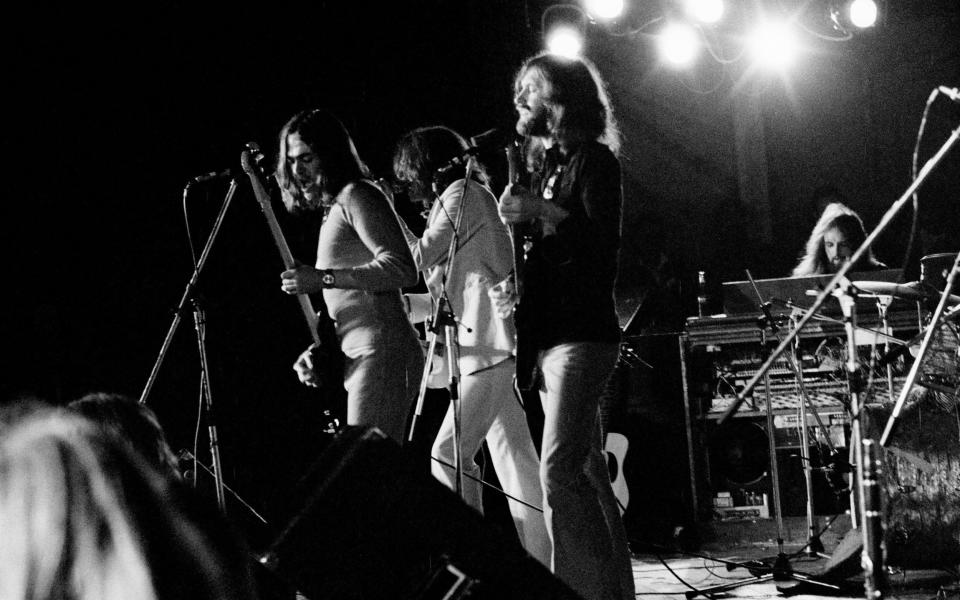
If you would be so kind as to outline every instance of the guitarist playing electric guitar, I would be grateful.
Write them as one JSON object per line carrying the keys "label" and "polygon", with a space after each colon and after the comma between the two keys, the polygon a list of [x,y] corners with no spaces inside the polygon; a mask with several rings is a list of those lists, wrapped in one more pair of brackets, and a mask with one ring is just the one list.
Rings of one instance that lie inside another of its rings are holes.
{"label": "guitarist playing electric guitar", "polygon": [[[543,53],[526,60],[515,81],[513,98],[518,117],[515,131],[525,137],[530,164],[537,165],[529,188],[509,184],[500,197],[499,214],[505,224],[514,225],[536,220],[540,225],[520,272],[523,293],[516,313],[520,351],[533,353],[539,377],[539,394],[544,415],[540,472],[548,524],[554,545],[554,573],[585,598],[634,598],[633,577],[626,535],[602,453],[599,422],[599,398],[618,357],[621,333],[613,295],[618,262],[622,194],[620,164],[616,156],[619,140],[604,85],[595,67],[587,59],[561,57]],[[501,290],[490,293],[500,314],[508,317],[518,298]],[[528,374],[517,371],[520,385]]]}

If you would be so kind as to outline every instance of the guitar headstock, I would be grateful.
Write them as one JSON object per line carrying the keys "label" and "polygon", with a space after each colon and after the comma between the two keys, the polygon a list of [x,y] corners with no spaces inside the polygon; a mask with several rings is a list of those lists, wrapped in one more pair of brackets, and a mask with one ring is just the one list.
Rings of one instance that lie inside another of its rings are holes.
{"label": "guitar headstock", "polygon": [[505,149],[506,160],[508,171],[508,183],[512,184],[519,183],[521,175],[523,171],[523,160],[521,143],[517,140],[513,139],[506,144]]}
{"label": "guitar headstock", "polygon": [[241,165],[244,172],[249,175],[254,175],[258,176],[262,175],[262,164],[265,159],[265,156],[256,142],[247,142],[241,154]]}

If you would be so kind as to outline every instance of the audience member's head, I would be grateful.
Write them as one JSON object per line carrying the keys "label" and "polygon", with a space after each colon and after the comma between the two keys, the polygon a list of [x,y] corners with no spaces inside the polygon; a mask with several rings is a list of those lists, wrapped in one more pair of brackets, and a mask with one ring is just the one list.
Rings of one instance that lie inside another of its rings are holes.
{"label": "audience member's head", "polygon": [[68,404],[68,408],[86,417],[109,434],[128,444],[145,458],[161,473],[179,479],[180,475],[177,459],[167,442],[164,432],[155,413],[147,406],[126,395],[116,393],[92,392]]}
{"label": "audience member's head", "polygon": [[4,430],[14,425],[21,420],[39,411],[48,410],[54,406],[39,396],[29,394],[19,394],[0,404],[0,436]]}
{"label": "audience member's head", "polygon": [[0,598],[12,600],[215,599],[252,598],[249,572],[233,570],[185,509],[181,489],[151,467],[144,459],[79,415],[52,409],[27,416],[0,434],[0,561]]}

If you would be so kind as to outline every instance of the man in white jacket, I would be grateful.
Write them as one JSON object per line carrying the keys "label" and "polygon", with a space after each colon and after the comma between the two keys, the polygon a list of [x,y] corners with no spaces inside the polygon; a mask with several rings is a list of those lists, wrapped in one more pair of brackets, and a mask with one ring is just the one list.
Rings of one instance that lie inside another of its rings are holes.
{"label": "man in white jacket", "polygon": [[[463,499],[482,513],[480,470],[474,459],[485,439],[522,544],[530,554],[549,567],[552,550],[541,509],[542,495],[539,480],[539,462],[523,409],[513,390],[515,334],[512,320],[498,318],[488,290],[508,276],[513,266],[513,247],[507,229],[498,216],[496,199],[488,187],[483,169],[474,169],[466,181],[463,163],[449,167],[469,149],[465,139],[450,128],[435,126],[413,130],[400,139],[394,157],[394,172],[398,180],[408,182],[411,200],[423,202],[430,210],[424,233],[420,238],[403,226],[417,269],[422,270],[433,303],[444,294],[458,324],[461,419],[460,445],[463,474]],[[454,426],[452,405],[448,410],[432,449],[432,474],[452,489],[456,489],[454,462]],[[448,253],[454,234],[459,242],[445,283]],[[444,388],[445,375],[436,373],[430,385]]]}

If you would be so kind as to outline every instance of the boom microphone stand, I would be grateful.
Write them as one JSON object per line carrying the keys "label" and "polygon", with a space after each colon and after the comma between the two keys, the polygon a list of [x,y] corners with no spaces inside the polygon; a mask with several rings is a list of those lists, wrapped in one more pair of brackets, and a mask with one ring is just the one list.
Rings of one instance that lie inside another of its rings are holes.
{"label": "boom microphone stand", "polygon": [[415,410],[411,423],[408,441],[413,441],[418,419],[421,415],[426,394],[428,379],[432,369],[432,358],[436,350],[440,328],[444,330],[445,357],[448,375],[448,390],[453,411],[454,429],[454,450],[455,492],[463,499],[463,475],[460,443],[461,433],[459,382],[460,378],[459,361],[460,350],[457,332],[457,321],[447,294],[446,285],[453,266],[459,242],[459,230],[465,208],[464,202],[467,189],[476,165],[476,158],[470,153],[465,165],[464,183],[460,196],[459,208],[453,228],[440,288],[440,292],[427,328],[430,334],[430,339]]}
{"label": "boom microphone stand", "polygon": [[[217,501],[221,512],[225,511],[225,497],[212,393],[210,388],[205,345],[205,317],[194,296],[197,282],[209,255],[237,188],[237,180],[232,178],[228,190],[202,252],[196,263],[193,273],[182,296],[155,363],[139,400],[140,404],[145,404],[188,304],[193,304],[195,327],[197,332],[201,363],[201,393],[204,399],[208,428],[208,434],[213,467]],[[184,202],[194,180],[190,180],[183,189]]]}

